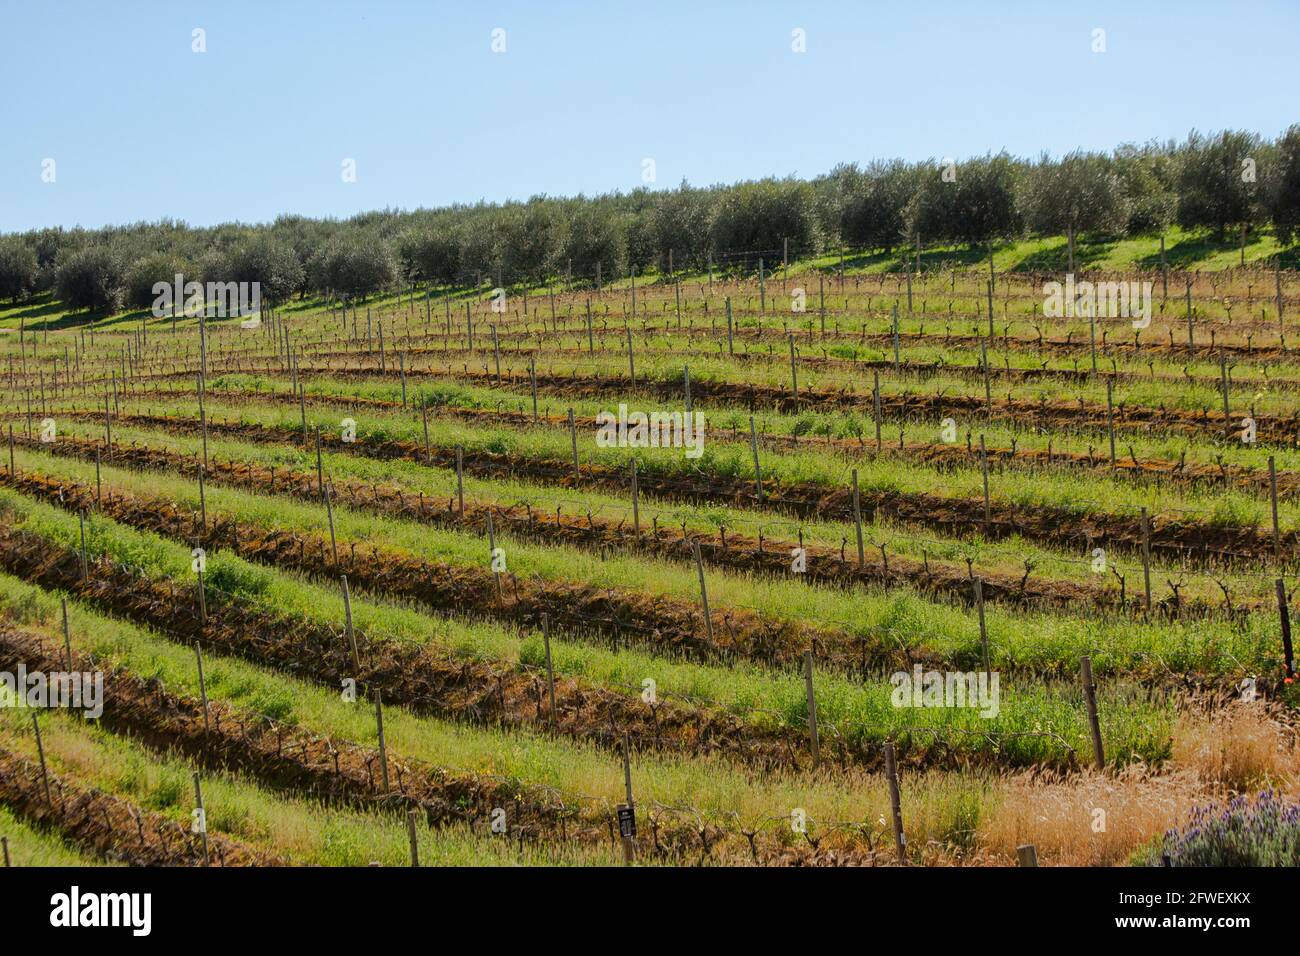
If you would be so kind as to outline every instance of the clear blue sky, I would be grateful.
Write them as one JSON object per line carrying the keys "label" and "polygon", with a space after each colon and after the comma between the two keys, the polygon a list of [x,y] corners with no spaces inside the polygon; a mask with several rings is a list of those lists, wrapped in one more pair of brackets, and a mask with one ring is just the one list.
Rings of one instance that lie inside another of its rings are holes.
{"label": "clear blue sky", "polygon": [[[202,225],[228,220],[265,221],[283,212],[344,217],[362,210],[634,189],[641,183],[642,159],[655,159],[658,188],[788,174],[815,175],[842,161],[887,157],[964,157],[1004,148],[1021,156],[1185,136],[1190,129],[1247,128],[1271,137],[1299,119],[1295,65],[1300,5],[1283,2],[1058,3],[972,2],[859,3],[691,2],[501,3],[383,2],[0,2],[5,35],[0,61],[0,230],[116,223],[171,217]],[[791,52],[791,30],[806,30],[807,53]],[[205,29],[207,53],[191,52],[191,30]],[[357,182],[342,183],[343,159],[356,159]],[[1092,30],[1106,30],[1106,53],[1092,53]],[[41,182],[42,160],[55,159],[56,182]],[[506,52],[492,53],[492,30],[505,29]]]}

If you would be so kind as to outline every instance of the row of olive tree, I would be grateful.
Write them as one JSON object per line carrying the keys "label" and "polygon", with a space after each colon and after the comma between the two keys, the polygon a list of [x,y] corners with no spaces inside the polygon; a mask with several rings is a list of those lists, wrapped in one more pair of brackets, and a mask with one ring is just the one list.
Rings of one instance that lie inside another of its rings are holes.
{"label": "row of olive tree", "polygon": [[1271,142],[1247,132],[1227,131],[1210,136],[1194,132],[1182,143],[1126,145],[1110,153],[1075,152],[1060,159],[1021,160],[1002,153],[963,161],[889,162],[842,166],[810,181],[786,178],[717,186],[556,198],[409,211],[381,210],[340,221],[284,216],[265,226],[228,223],[202,230],[171,221],[89,230],[46,229],[0,238],[0,297],[15,299],[52,288],[71,307],[109,310],[123,306],[148,307],[156,284],[182,274],[186,280],[260,282],[263,299],[273,303],[312,293],[358,298],[401,285],[498,285],[566,278],[588,281],[656,269],[752,267],[758,259],[812,254],[834,248],[893,251],[898,246],[977,244],[1025,235],[1065,236],[1071,263],[1079,237],[1105,238],[1156,233],[1174,223],[1221,238],[1271,224],[1283,244],[1300,236],[1300,125]]}

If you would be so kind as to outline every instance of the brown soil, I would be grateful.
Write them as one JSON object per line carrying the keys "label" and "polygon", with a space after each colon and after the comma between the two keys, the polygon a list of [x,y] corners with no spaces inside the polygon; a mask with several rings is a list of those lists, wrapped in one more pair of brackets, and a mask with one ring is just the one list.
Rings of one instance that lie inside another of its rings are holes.
{"label": "brown soil", "polygon": [[[66,841],[101,858],[137,866],[202,866],[203,858],[201,841],[188,828],[155,812],[142,809],[129,800],[94,789],[86,790],[51,773],[47,777],[52,800],[47,802],[39,763],[0,747],[0,800],[35,827],[52,829]],[[209,863],[214,866],[255,866],[283,865],[284,861],[248,847],[244,843],[208,829]]]}

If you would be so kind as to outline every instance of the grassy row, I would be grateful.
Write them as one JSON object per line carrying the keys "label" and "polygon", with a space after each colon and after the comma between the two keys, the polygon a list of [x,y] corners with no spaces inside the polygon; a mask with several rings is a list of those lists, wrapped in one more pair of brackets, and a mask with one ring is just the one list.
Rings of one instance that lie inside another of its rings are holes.
{"label": "grassy row", "polygon": [[[364,866],[374,862],[391,866],[410,865],[409,839],[404,819],[323,805],[318,801],[284,796],[260,787],[255,781],[231,774],[203,774],[203,795],[209,830],[227,835],[299,865]],[[127,799],[185,826],[193,809],[192,766],[177,757],[157,753],[128,738],[116,736],[64,712],[52,711],[43,720],[42,745],[52,773]],[[421,865],[612,865],[617,858],[613,848],[526,844],[523,849],[506,839],[472,833],[467,826],[454,825],[435,830],[422,826],[417,829]],[[9,711],[0,712],[0,740],[8,748],[35,760],[37,747],[29,725]]]}
{"label": "grassy row", "polygon": [[102,861],[66,843],[56,834],[34,828],[17,816],[6,806],[0,804],[0,836],[7,838],[10,867],[93,867],[105,865]]}
{"label": "grassy row", "polygon": [[[934,537],[882,518],[869,526],[865,543],[874,564],[883,544],[895,568],[899,556],[940,569],[946,565],[966,575],[968,558],[979,574],[1021,577],[1026,560],[1033,565],[1034,582],[1046,580],[1110,587],[1118,596],[1118,587],[1109,573],[1100,577],[1093,569],[1091,555],[1076,555],[1028,540],[990,541],[978,536],[959,539]],[[771,548],[803,538],[808,545],[841,550],[852,560],[856,531],[851,523],[811,518],[802,521],[758,510],[720,505],[700,506],[660,501],[647,496],[640,501],[640,517],[645,527],[686,528],[691,532],[716,538],[724,526],[730,539],[740,534],[756,541],[760,533]],[[630,526],[633,518],[630,499],[612,493],[520,480],[464,478],[468,500],[508,506],[526,502],[539,511],[580,516],[590,512],[594,518]],[[444,507],[456,494],[455,471],[402,460],[381,461],[354,454],[323,452],[323,464],[336,485],[349,481],[396,489],[416,499],[422,493],[434,507]],[[1210,576],[1167,566],[1157,557],[1152,566],[1158,584],[1164,576],[1184,578],[1183,597],[1217,603],[1222,597],[1216,579],[1229,585],[1235,600],[1270,594],[1271,581],[1250,570],[1237,574],[1227,570]],[[218,459],[314,474],[314,455],[297,446],[256,443],[208,437],[208,453]],[[150,428],[125,427],[118,423],[114,441],[132,442],[191,456],[201,451],[201,439]],[[90,476],[71,461],[43,456],[32,460],[40,470]],[[1136,580],[1141,564],[1134,556],[1113,557],[1108,564]],[[103,438],[93,423],[67,422],[66,433],[91,440]],[[1094,613],[1083,605],[1077,611]]]}
{"label": "grassy row", "polygon": [[[1268,499],[1245,490],[1135,482],[1123,476],[1054,468],[1050,469],[991,468],[988,489],[992,500],[1020,507],[1048,507],[1078,516],[1101,512],[1136,515],[1143,506],[1153,515],[1166,512],[1227,527],[1270,527],[1271,513]],[[983,500],[982,472],[976,463],[938,466],[889,455],[876,457],[865,447],[861,455],[814,445],[797,449],[760,448],[759,458],[765,482],[809,482],[843,490],[856,467],[862,493],[925,494],[948,498]],[[642,472],[673,477],[705,476],[753,481],[753,459],[748,443],[748,416],[739,410],[705,415],[710,429],[736,430],[737,441],[706,440],[701,457],[685,458],[680,448],[598,448],[594,434],[579,436],[580,462],[627,470],[634,458]],[[550,426],[524,429],[492,424],[480,424],[430,416],[429,441],[436,446],[462,445],[468,450],[563,461],[572,460],[571,441],[566,428]],[[423,442],[422,423],[417,412],[372,408],[348,409],[342,397],[334,414],[317,406],[308,411],[309,428],[319,425],[326,434],[337,433],[344,417],[356,420],[358,443],[390,441]],[[207,406],[211,420],[228,419],[283,429],[288,440],[301,435],[299,410],[285,405],[213,402]],[[1300,526],[1300,502],[1283,498],[1279,502],[1279,523],[1285,533]],[[183,401],[162,402],[142,400],[143,410],[187,415]],[[1267,470],[1267,454],[1261,450],[1241,462]],[[81,432],[102,437],[102,424],[82,423]],[[1099,459],[1105,460],[1105,442],[1095,448]],[[1172,442],[1163,449],[1179,457]]]}
{"label": "grassy row", "polygon": [[[1081,694],[1076,685],[1007,680],[1002,683],[1000,714],[989,720],[971,708],[897,708],[891,704],[891,685],[883,681],[862,684],[825,672],[815,678],[819,718],[828,735],[837,731],[852,745],[870,745],[906,731],[916,733],[917,747],[925,748],[935,731],[959,751],[988,754],[1020,764],[1062,759],[1064,751],[1055,734],[1080,753],[1090,747]],[[739,664],[731,669],[670,661],[631,649],[618,652],[566,640],[552,640],[556,672],[636,693],[647,676],[654,677],[662,698],[684,697],[726,708],[756,723],[786,725],[801,732],[807,721],[803,677]],[[434,618],[411,608],[373,601],[353,601],[353,619],[372,639],[417,641],[441,653],[541,667],[544,659],[541,634],[449,618]],[[343,619],[342,600],[334,590],[224,554],[211,557],[206,578],[213,590],[231,594],[270,611],[336,627]],[[1117,762],[1136,758],[1156,762],[1168,755],[1168,730],[1173,717],[1173,702],[1150,695],[1119,680],[1102,685],[1103,728]],[[107,553],[152,575],[186,579],[190,562],[189,547],[96,518],[88,531],[92,554]],[[76,517],[0,488],[0,505],[14,521],[66,547],[78,547],[80,531]]]}
{"label": "grassy row", "polygon": [[[1273,668],[1280,652],[1272,618],[1261,613],[1242,620],[1138,623],[1126,618],[1020,611],[988,606],[986,624],[994,668],[1072,671],[1080,655],[1091,652],[1099,672],[1169,670],[1210,675],[1235,674],[1243,668]],[[706,575],[712,610],[736,607],[750,608],[772,619],[829,625],[872,646],[923,649],[964,665],[980,659],[979,629],[974,614],[965,607],[933,601],[911,591],[821,586],[793,578],[778,579],[711,570]],[[497,543],[506,549],[507,566],[516,576],[621,589],[693,603],[698,600],[698,583],[694,567],[631,555],[601,556],[580,549],[519,541],[502,532]],[[484,537],[382,516],[348,507],[342,498],[333,515],[340,542],[356,542],[363,555],[369,546],[455,566],[486,566],[487,550]],[[317,535],[328,525],[325,509],[317,504],[214,485],[205,490],[209,517],[226,514],[261,525]],[[200,508],[196,484],[170,475],[128,472],[103,466],[100,473],[107,487],[171,501],[183,510]],[[19,467],[90,484],[94,481],[94,465],[23,451]],[[330,473],[340,463],[330,456]]]}

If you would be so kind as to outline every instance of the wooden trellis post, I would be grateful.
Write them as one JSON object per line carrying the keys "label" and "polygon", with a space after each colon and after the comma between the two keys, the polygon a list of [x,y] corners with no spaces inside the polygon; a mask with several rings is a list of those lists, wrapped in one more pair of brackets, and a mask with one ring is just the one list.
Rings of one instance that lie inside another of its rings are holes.
{"label": "wooden trellis post", "polygon": [[793,333],[788,335],[792,391],[792,396],[797,411],[798,405],[798,393],[797,370],[795,342]]}
{"label": "wooden trellis post", "polygon": [[889,787],[893,832],[898,863],[902,865],[906,865],[906,849],[901,810],[901,802],[894,744],[892,740],[886,740],[883,745],[886,775]]}
{"label": "wooden trellis post", "polygon": [[1106,391],[1107,397],[1107,419],[1109,442],[1109,450],[1110,466],[1112,470],[1117,467],[1116,454],[1116,446],[1113,405],[1113,380],[1108,378]]}
{"label": "wooden trellis post", "polygon": [[580,469],[578,451],[576,425],[573,408],[568,408],[568,424],[570,433],[572,459],[575,487],[579,481],[581,474]]}
{"label": "wooden trellis post", "polygon": [[203,864],[206,867],[210,865],[209,849],[207,831],[206,811],[202,794],[199,772],[195,771],[192,775],[197,815],[197,827],[201,837]]}
{"label": "wooden trellis post", "polygon": [[706,629],[706,635],[711,646],[713,642],[713,632],[706,583],[702,561],[700,546],[698,541],[692,541],[692,549],[697,571],[700,588],[702,611]]}
{"label": "wooden trellis post", "polygon": [[804,674],[810,745],[813,767],[817,767],[820,761],[819,748],[819,733],[815,693],[813,679],[813,655],[812,650],[804,651],[803,660],[803,670]]}
{"label": "wooden trellis post", "polygon": [[417,822],[419,811],[412,809],[407,812],[407,825],[410,853],[410,866],[417,869],[419,865]]}
{"label": "wooden trellis post", "polygon": [[985,441],[985,436],[980,434],[980,459],[982,475],[985,531],[988,532],[991,526],[991,502],[989,486],[989,475],[987,451]]}
{"label": "wooden trellis post", "polygon": [[991,682],[991,669],[989,645],[986,626],[984,593],[982,579],[976,576],[972,581],[974,596],[974,600],[977,610],[983,661],[987,680]]}
{"label": "wooden trellis post", "polygon": [[619,820],[620,834],[624,855],[625,865],[632,865],[635,861],[635,837],[636,833],[635,820],[635,806],[631,778],[629,744],[625,734],[622,740],[622,753],[625,783],[626,803],[619,808]]}
{"label": "wooden trellis post", "polygon": [[1275,562],[1280,563],[1281,559],[1280,530],[1278,512],[1277,482],[1275,456],[1270,455],[1268,461],[1271,507],[1273,547]]}
{"label": "wooden trellis post", "polygon": [[62,625],[65,644],[66,666],[69,673],[73,672],[73,657],[70,636],[70,628],[66,598],[61,598]]}
{"label": "wooden trellis post", "polygon": [[1287,678],[1292,679],[1296,676],[1294,661],[1288,602],[1284,580],[1280,578],[1275,581],[1275,586],[1279,610],[1285,672]]}
{"label": "wooden trellis post", "polygon": [[639,506],[639,484],[636,458],[631,461],[631,486],[633,515],[634,535],[639,541],[640,535]]}
{"label": "wooden trellis post", "polygon": [[374,688],[374,697],[381,772],[383,789],[385,793],[389,792],[390,786],[388,763],[383,717],[382,696],[379,688]]}
{"label": "wooden trellis post", "polygon": [[555,725],[557,720],[555,686],[550,637],[550,627],[549,614],[544,611],[541,615],[541,620],[544,643],[545,657],[549,698],[549,711],[551,723]]}
{"label": "wooden trellis post", "polygon": [[352,658],[355,673],[359,675],[360,671],[359,652],[353,623],[350,599],[350,591],[346,574],[340,575],[345,614],[345,633]]}
{"label": "wooden trellis post", "polygon": [[462,520],[465,516],[464,493],[464,476],[463,463],[464,451],[462,445],[456,445],[456,466],[457,488],[458,515]]}
{"label": "wooden trellis post", "polygon": [[878,370],[873,370],[873,414],[875,427],[876,449],[877,455],[882,452],[882,405]]}
{"label": "wooden trellis post", "polygon": [[327,519],[330,537],[331,551],[333,567],[337,570],[339,564],[334,520],[333,516],[331,496],[327,487],[323,494],[327,515]]}
{"label": "wooden trellis post", "polygon": [[1096,701],[1096,688],[1093,679],[1090,655],[1084,655],[1081,659],[1081,677],[1084,693],[1096,766],[1098,770],[1104,770],[1105,764],[1105,759]]}
{"label": "wooden trellis post", "polygon": [[1152,609],[1150,539],[1150,524],[1147,509],[1142,507],[1141,514],[1142,552],[1146,609],[1149,614]]}
{"label": "wooden trellis post", "polygon": [[859,567],[864,569],[865,565],[864,535],[862,525],[858,473],[857,469],[852,469],[852,499]]}
{"label": "wooden trellis post", "polygon": [[52,807],[52,799],[47,767],[37,712],[33,712],[32,719],[44,793],[46,804]]}

